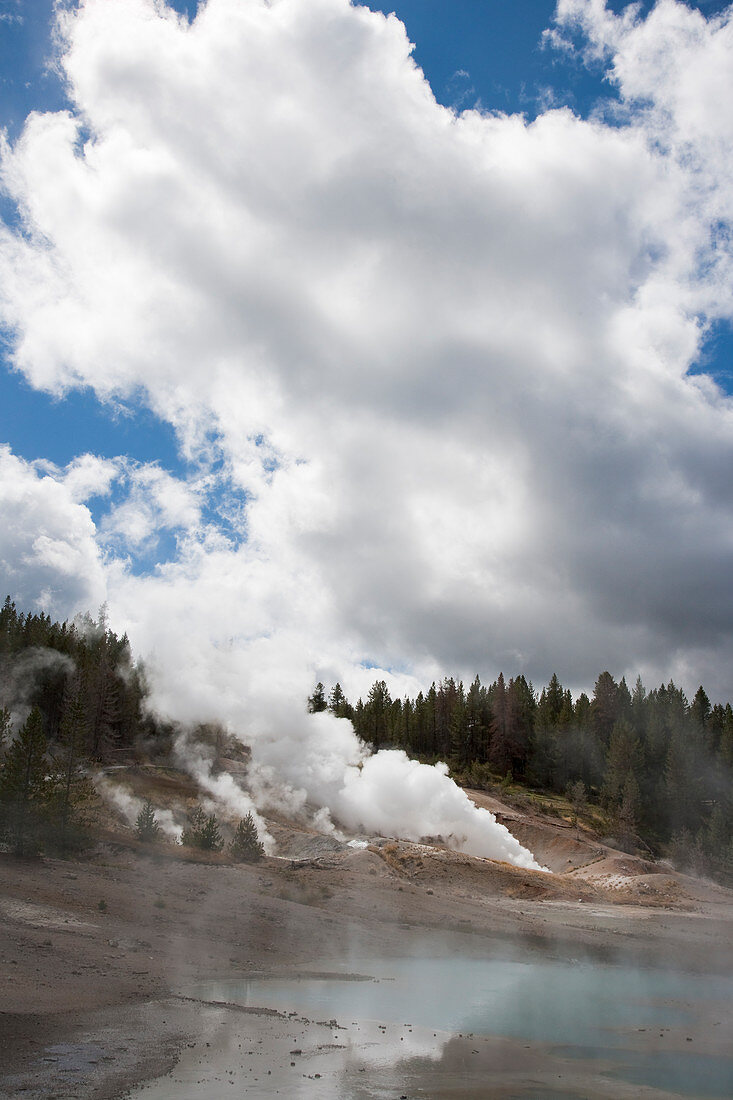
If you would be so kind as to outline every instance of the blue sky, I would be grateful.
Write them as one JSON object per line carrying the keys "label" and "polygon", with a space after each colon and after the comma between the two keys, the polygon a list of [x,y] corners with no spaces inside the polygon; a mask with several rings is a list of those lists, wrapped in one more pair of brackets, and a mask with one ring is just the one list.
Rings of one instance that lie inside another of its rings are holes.
{"label": "blue sky", "polygon": [[[2,354],[4,368],[0,373],[1,440],[10,444],[15,452],[29,459],[45,458],[63,467],[82,451],[109,456],[120,454],[131,456],[143,462],[157,461],[169,469],[182,469],[179,452],[172,429],[157,418],[140,402],[131,402],[128,412],[123,404],[101,404],[91,390],[72,390],[63,395],[51,396],[30,386],[25,379],[8,369],[7,354]],[[30,111],[62,111],[67,105],[62,81],[54,63],[53,40],[53,3],[49,0],[20,3],[15,0],[0,0],[0,80],[0,122],[12,141],[18,138]],[[6,201],[0,208],[6,218],[14,221],[14,212]]]}
{"label": "blue sky", "polygon": [[484,3],[473,0],[457,0],[449,4],[442,0],[409,0],[398,5],[369,5],[387,14],[394,10],[404,22],[415,46],[415,58],[427,75],[437,99],[445,105],[466,107],[478,100],[487,109],[535,115],[546,88],[552,88],[558,100],[581,112],[586,111],[603,91],[599,74],[591,74],[583,66],[566,64],[542,45],[542,32],[551,25],[555,5],[552,0],[532,0],[519,4],[510,0],[492,0]]}
{"label": "blue sky", "polygon": [[[542,44],[542,33],[552,22],[555,0],[421,0],[407,0],[398,4],[370,4],[371,9],[399,15],[415,45],[414,57],[426,74],[437,100],[458,110],[478,104],[485,109],[524,113],[531,119],[543,108],[548,89],[552,91],[554,105],[567,105],[582,116],[591,112],[598,102],[615,96],[600,66],[592,70]],[[82,448],[103,455],[127,454],[141,461],[160,461],[166,468],[180,472],[184,467],[170,427],[153,416],[142,402],[111,405],[100,404],[92,392],[75,390],[52,399],[6,369],[0,373],[3,438],[16,452],[30,459],[44,457],[65,466]],[[48,0],[21,3],[17,0],[0,0],[0,69],[1,73],[0,122],[12,140],[18,137],[28,114],[33,110],[50,111],[66,108],[63,84],[53,64],[53,3]],[[729,392],[733,392],[733,341],[726,326],[717,326],[707,345],[702,366]],[[725,9],[726,3],[707,0],[689,5],[710,14]],[[169,5],[190,18],[197,6],[186,0],[175,0]],[[626,4],[617,0],[608,6],[620,12]],[[641,6],[647,10],[653,6],[648,0]]]}
{"label": "blue sky", "polygon": [[[625,4],[565,0],[565,51],[542,40],[556,13],[552,0],[413,0],[370,7],[401,18],[435,99],[456,112],[452,127],[424,92],[395,30],[339,0],[273,4],[214,0],[188,36],[143,0],[92,1],[71,25],[72,61],[55,54],[51,3],[0,0],[0,120],[9,138],[1,252],[5,333],[0,402],[9,534],[0,556],[18,599],[63,615],[106,600],[140,645],[181,662],[179,613],[240,669],[259,666],[268,645],[303,676],[359,685],[366,672],[402,669],[394,688],[421,686],[437,675],[523,671],[538,684],[556,670],[565,684],[585,687],[601,669],[694,681],[733,695],[731,436],[731,227],[729,98],[733,53],[726,3],[641,3],[635,24],[622,20]],[[95,141],[80,151],[59,113],[69,107],[59,73],[62,60],[97,129]],[[219,673],[206,668],[195,690],[206,698]],[[31,233],[20,231],[14,203],[26,210]]]}
{"label": "blue sky", "polygon": [[[600,73],[589,73],[581,64],[570,64],[541,45],[542,32],[551,25],[555,7],[554,0],[472,0],[406,0],[397,4],[369,4],[372,10],[398,14],[415,45],[414,57],[426,73],[437,100],[447,105],[471,105],[471,95],[490,110],[522,111],[533,116],[544,90],[551,87],[558,98],[583,114],[600,95],[609,93]],[[52,0],[34,0],[33,5],[16,0],[0,0],[0,69],[2,73],[0,120],[11,136],[17,136],[30,110],[59,109],[64,103],[63,89],[48,59],[52,56]],[[687,4],[709,14],[724,10],[727,5],[719,0],[702,0]],[[172,0],[169,5],[190,18],[198,6],[188,0]],[[627,5],[621,0],[608,4],[611,9],[619,12]],[[642,11],[652,8],[650,0],[643,0]]]}
{"label": "blue sky", "polygon": [[[552,23],[554,0],[423,0],[407,0],[398,4],[368,5],[387,14],[393,11],[402,19],[415,46],[414,57],[426,74],[438,102],[460,109],[480,104],[484,109],[523,113],[532,119],[543,106],[548,88],[552,90],[555,105],[565,105],[586,116],[601,99],[614,95],[599,66],[594,72],[542,45],[542,32]],[[173,471],[183,469],[172,432],[137,401],[131,404],[132,415],[100,404],[92,393],[73,391],[52,400],[5,369],[0,374],[0,403],[5,441],[26,458],[46,457],[65,465],[83,448],[99,454],[128,454],[142,461],[157,460]],[[31,110],[60,110],[66,105],[62,83],[53,66],[52,24],[53,4],[48,0],[36,0],[31,4],[1,0],[0,47],[0,122],[12,139],[17,138]],[[733,342],[726,326],[719,326],[706,349],[704,366],[728,392],[733,391]],[[169,5],[190,18],[196,6],[185,0],[177,0]],[[692,5],[708,13],[722,10],[727,5],[711,0]],[[610,7],[619,12],[626,5],[616,0]]]}

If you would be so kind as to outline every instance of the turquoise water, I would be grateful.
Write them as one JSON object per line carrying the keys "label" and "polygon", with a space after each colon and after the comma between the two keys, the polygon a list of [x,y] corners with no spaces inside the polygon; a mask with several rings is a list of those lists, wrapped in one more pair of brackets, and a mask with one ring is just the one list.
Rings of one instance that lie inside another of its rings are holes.
{"label": "turquoise water", "polygon": [[730,1029],[733,1000],[733,977],[700,975],[594,962],[552,959],[454,958],[349,959],[348,974],[211,982],[195,987],[194,995],[203,999],[296,1013],[315,1021],[334,1019],[347,1026],[363,1020],[459,1034],[491,1035],[550,1045],[555,1055],[604,1063],[603,1076],[667,1090],[677,1096],[733,1098],[733,1054],[720,1042],[706,1053],[698,1052],[712,1032],[719,1040]]}
{"label": "turquoise water", "polygon": [[617,1029],[664,1027],[693,1023],[703,1001],[727,1011],[733,1002],[733,978],[694,975],[585,962],[452,959],[413,958],[389,960],[351,959],[349,972],[366,976],[366,980],[346,980],[342,977],[235,980],[197,985],[196,995],[204,999],[297,1012],[315,1019],[349,1017],[399,1023],[408,1022],[445,1031],[486,1033],[553,1043],[596,1046],[600,1038],[613,1045]]}

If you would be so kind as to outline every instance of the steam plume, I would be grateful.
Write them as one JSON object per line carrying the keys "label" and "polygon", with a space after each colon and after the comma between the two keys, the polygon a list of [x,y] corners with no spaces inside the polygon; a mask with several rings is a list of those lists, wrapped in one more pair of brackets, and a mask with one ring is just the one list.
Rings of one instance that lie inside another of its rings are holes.
{"label": "steam plume", "polygon": [[273,854],[276,844],[268,832],[252,798],[241,787],[232,775],[225,771],[213,775],[211,754],[206,747],[194,741],[187,732],[183,732],[176,741],[174,751],[176,762],[185,770],[194,777],[201,788],[209,794],[214,809],[219,810],[223,809],[229,815],[242,818],[251,813],[257,829],[259,838],[267,854]]}
{"label": "steam plume", "polygon": [[[122,815],[130,826],[134,826],[138,816],[144,805],[144,801],[112,781],[101,773],[97,773],[93,778],[96,791]],[[182,833],[182,827],[176,823],[174,816],[170,810],[155,808],[155,817],[164,835],[175,841],[179,841]]]}
{"label": "steam plume", "polygon": [[0,662],[0,707],[7,707],[10,711],[12,728],[17,729],[22,725],[29,713],[33,696],[39,681],[46,674],[60,674],[68,677],[74,673],[75,669],[74,663],[68,656],[55,650],[42,647],[31,647],[17,656],[3,658]]}
{"label": "steam plume", "polygon": [[[326,712],[310,714],[292,711],[288,714],[280,706],[274,728],[272,718],[262,714],[259,723],[250,722],[252,757],[249,778],[253,801],[261,806],[274,805],[296,816],[308,815],[313,825],[325,832],[337,832],[333,821],[351,830],[418,841],[427,836],[441,838],[449,847],[473,855],[503,860],[524,868],[543,870],[534,858],[489,811],[477,808],[449,776],[446,764],[430,766],[416,762],[400,750],[382,750],[374,754],[358,738],[350,722]],[[178,757],[212,795],[225,801],[248,800],[230,775],[206,776],[207,763],[189,741],[178,742]]]}

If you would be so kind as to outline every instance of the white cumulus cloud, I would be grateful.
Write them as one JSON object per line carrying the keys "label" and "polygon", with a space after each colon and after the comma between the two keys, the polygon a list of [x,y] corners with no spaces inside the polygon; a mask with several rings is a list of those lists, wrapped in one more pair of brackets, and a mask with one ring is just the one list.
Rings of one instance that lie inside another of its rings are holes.
{"label": "white cumulus cloud", "polygon": [[88,509],[77,501],[73,492],[63,482],[36,469],[33,465],[14,455],[7,446],[0,446],[0,567],[6,592],[18,600],[18,609],[25,611],[47,611],[62,618],[72,617],[80,608],[97,608],[105,599],[106,585],[103,563],[95,537],[95,528]]}
{"label": "white cumulus cloud", "polygon": [[140,395],[177,430],[183,454],[205,467],[215,440],[240,537],[224,538],[201,521],[198,490],[157,474],[100,523],[100,533],[140,547],[161,522],[191,532],[176,560],[139,579],[117,562],[107,566],[110,607],[160,667],[159,696],[171,710],[237,718],[260,663],[306,691],[314,673],[361,684],[365,665],[400,671],[402,685],[445,671],[492,676],[500,670],[587,687],[601,669],[705,682],[712,694],[732,695],[732,404],[708,376],[691,374],[711,325],[731,317],[730,179],[733,54],[730,13],[708,19],[673,0],[662,0],[650,15],[614,14],[599,0],[560,0],[556,34],[579,33],[618,87],[621,104],[611,121],[550,109],[535,119],[442,108],[415,64],[402,23],[344,0],[207,0],[191,24],[154,0],[89,0],[61,16],[60,60],[68,82],[70,110],[31,116],[19,141],[2,149],[2,181],[20,210],[23,227],[0,235],[0,308],[14,339],[12,358],[31,384],[56,393],[84,384],[103,397]]}

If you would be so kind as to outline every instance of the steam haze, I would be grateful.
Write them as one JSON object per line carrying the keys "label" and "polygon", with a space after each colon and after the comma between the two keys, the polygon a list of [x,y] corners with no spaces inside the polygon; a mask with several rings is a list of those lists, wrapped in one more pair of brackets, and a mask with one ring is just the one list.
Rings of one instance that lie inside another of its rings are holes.
{"label": "steam haze", "polygon": [[[399,20],[341,0],[207,0],[190,24],[160,0],[86,0],[77,11],[60,11],[57,56],[67,83],[69,110],[34,114],[2,154],[2,182],[19,215],[0,231],[0,304],[13,366],[31,386],[58,397],[85,387],[111,409],[150,410],[176,433],[180,466],[89,453],[64,466],[3,451],[1,554],[12,596],[61,618],[108,600],[110,618],[149,664],[156,709],[184,722],[218,719],[253,743],[260,780],[350,817],[343,791],[377,771],[343,722],[302,716],[313,682],[339,680],[352,701],[383,677],[397,696],[447,674],[491,680],[500,671],[589,690],[600,670],[705,686],[712,698],[733,697],[732,407],[723,379],[710,368],[709,350],[733,313],[731,258],[733,19],[663,0],[647,15],[610,12],[600,0],[560,0],[544,48],[606,71],[609,102],[584,119],[564,106],[528,119],[473,109],[457,113],[436,102]],[[374,802],[351,791],[361,824],[379,830]],[[409,788],[412,764],[390,758]]]}

